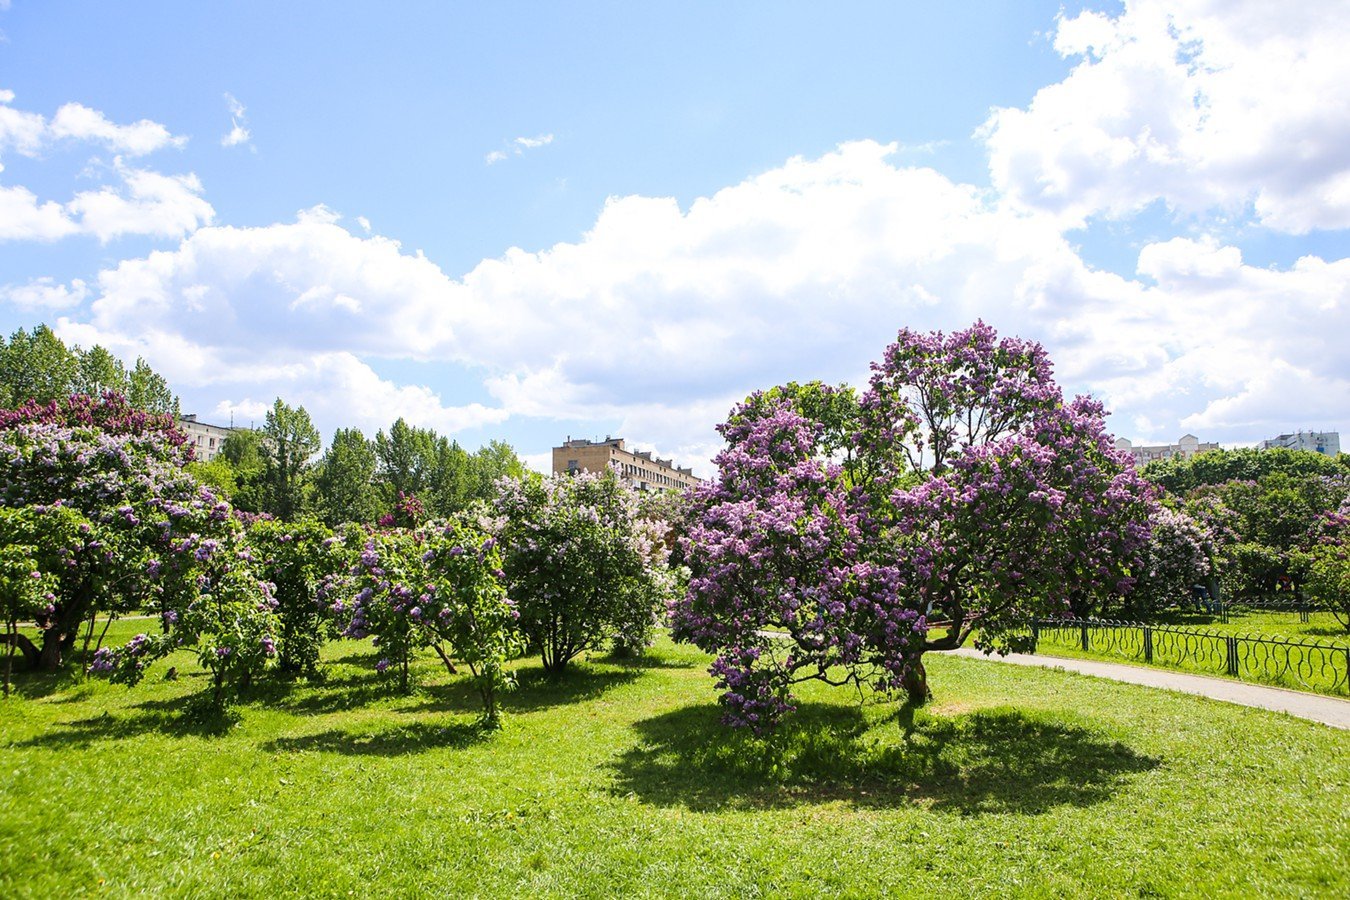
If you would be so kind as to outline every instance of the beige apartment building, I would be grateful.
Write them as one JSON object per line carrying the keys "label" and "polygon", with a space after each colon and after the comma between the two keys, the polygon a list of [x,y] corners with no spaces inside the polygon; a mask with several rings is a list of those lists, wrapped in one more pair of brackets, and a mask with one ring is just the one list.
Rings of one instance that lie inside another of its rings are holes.
{"label": "beige apartment building", "polygon": [[701,483],[689,468],[676,467],[672,460],[657,458],[650,452],[628,450],[624,439],[607,437],[601,442],[569,437],[562,446],[552,448],[552,471],[556,474],[580,471],[602,472],[608,467],[615,467],[622,479],[642,491],[681,491]]}
{"label": "beige apartment building", "polygon": [[1129,451],[1134,457],[1137,466],[1142,466],[1151,461],[1176,457],[1188,459],[1200,453],[1220,449],[1217,442],[1200,442],[1196,436],[1186,433],[1176,444],[1145,446],[1135,446],[1128,439],[1120,438],[1115,441],[1115,449]]}
{"label": "beige apartment building", "polygon": [[184,415],[179,418],[178,426],[187,436],[188,442],[195,447],[195,460],[208,463],[218,454],[225,439],[233,429],[199,422],[196,415]]}

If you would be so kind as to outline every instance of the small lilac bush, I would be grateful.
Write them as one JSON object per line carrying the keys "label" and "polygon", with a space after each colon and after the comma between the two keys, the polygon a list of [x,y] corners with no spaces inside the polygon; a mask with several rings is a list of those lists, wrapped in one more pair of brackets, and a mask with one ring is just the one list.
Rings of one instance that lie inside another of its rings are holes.
{"label": "small lilac bush", "polygon": [[348,567],[349,560],[329,528],[313,518],[304,518],[291,522],[260,517],[247,526],[244,548],[252,569],[259,579],[271,583],[281,625],[281,648],[278,667],[284,672],[314,677],[318,675],[318,663],[321,647],[330,629],[331,619],[316,593],[324,581]]}
{"label": "small lilac bush", "polygon": [[466,665],[482,700],[484,725],[495,728],[500,722],[499,696],[514,684],[503,666],[519,646],[514,627],[516,612],[503,587],[500,556],[495,539],[465,520],[425,524],[416,530],[392,529],[366,532],[354,530],[347,535],[356,559],[345,582],[328,584],[324,590],[334,614],[346,619],[345,636],[358,639],[370,638],[382,654],[376,668],[383,674],[392,670],[404,690],[408,689],[410,656],[419,648],[429,647],[436,652],[451,675],[456,674],[456,659]]}
{"label": "small lilac bush", "polygon": [[1314,529],[1312,546],[1303,556],[1302,562],[1307,571],[1306,588],[1310,597],[1323,608],[1331,612],[1346,631],[1350,634],[1350,496],[1333,512],[1324,513]]}
{"label": "small lilac bush", "polygon": [[279,653],[281,627],[271,583],[258,579],[251,570],[248,551],[242,547],[242,534],[236,531],[221,539],[193,540],[191,554],[194,564],[194,592],[161,609],[161,633],[136,635],[123,647],[99,649],[89,667],[92,673],[106,675],[114,682],[133,686],[141,681],[150,664],[180,649],[195,650],[199,664],[211,675],[211,704],[221,708],[229,695],[249,686],[257,675],[275,665]]}

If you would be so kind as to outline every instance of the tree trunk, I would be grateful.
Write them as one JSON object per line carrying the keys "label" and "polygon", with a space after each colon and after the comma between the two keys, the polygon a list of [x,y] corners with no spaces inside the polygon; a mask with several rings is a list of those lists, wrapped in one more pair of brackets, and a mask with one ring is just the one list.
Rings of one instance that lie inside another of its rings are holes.
{"label": "tree trunk", "polygon": [[8,620],[6,624],[6,635],[5,662],[3,694],[6,699],[10,696],[10,687],[12,672],[12,660],[16,642],[11,637],[17,633],[17,626],[15,620]]}
{"label": "tree trunk", "polygon": [[443,648],[440,643],[434,643],[433,648],[443,662],[449,674],[453,676],[457,674],[457,670],[450,657]]}
{"label": "tree trunk", "polygon": [[56,628],[44,630],[42,644],[36,668],[45,672],[54,672],[58,671],[63,660],[63,651],[64,635]]}
{"label": "tree trunk", "polygon": [[927,703],[932,696],[927,680],[926,671],[921,659],[916,659],[903,678],[902,684],[907,696],[906,703],[913,706],[921,706]]}

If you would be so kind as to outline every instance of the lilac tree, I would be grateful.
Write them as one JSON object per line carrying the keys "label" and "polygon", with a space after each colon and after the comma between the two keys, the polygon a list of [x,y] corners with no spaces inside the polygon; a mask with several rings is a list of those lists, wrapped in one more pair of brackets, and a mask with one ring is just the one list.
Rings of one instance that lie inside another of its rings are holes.
{"label": "lilac tree", "polygon": [[[1065,402],[1040,345],[997,335],[981,323],[953,335],[902,332],[874,368],[869,388],[858,401],[852,429],[820,421],[818,389],[805,404],[800,389],[751,396],[720,429],[728,445],[717,458],[719,478],[701,491],[685,554],[694,572],[688,593],[672,612],[675,635],[712,652],[728,723],[764,729],[792,706],[791,685],[810,678],[904,692],[912,703],[930,696],[922,658],[926,651],[953,649],[971,641],[987,651],[1007,651],[1025,640],[1028,617],[1064,613],[1106,593],[1129,590],[1147,534],[1151,493],[1104,430],[1102,407],[1087,397]],[[836,402],[824,405],[836,417],[845,406]]]}
{"label": "lilac tree", "polygon": [[356,562],[345,585],[330,584],[323,589],[334,614],[346,618],[345,636],[371,639],[383,654],[376,667],[382,674],[393,668],[404,691],[409,687],[409,662],[416,649],[429,647],[437,653],[450,675],[457,674],[456,660],[466,665],[483,702],[483,722],[488,728],[499,725],[499,695],[513,684],[504,662],[519,649],[515,629],[516,607],[507,599],[496,540],[464,520],[426,524],[415,531],[394,529],[364,533],[352,530],[347,537],[355,542]]}
{"label": "lilac tree", "polygon": [[41,619],[41,646],[21,634],[12,637],[31,666],[54,671],[72,651],[81,623],[98,611],[115,614],[147,604],[173,609],[196,591],[196,550],[204,540],[218,540],[229,527],[230,507],[183,470],[191,452],[169,418],[133,410],[122,399],[108,394],[100,402],[77,396],[61,404],[29,405],[0,413],[0,508],[63,507],[80,513],[79,543],[53,572],[58,582],[51,611]]}
{"label": "lilac tree", "polygon": [[499,480],[496,504],[508,591],[519,607],[521,630],[541,656],[545,672],[559,677],[571,660],[584,651],[626,633],[630,642],[640,643],[664,598],[665,554],[649,526],[640,527],[637,495],[612,472],[556,475],[535,481]]}
{"label": "lilac tree", "polygon": [[59,582],[54,574],[82,545],[78,529],[84,518],[69,508],[26,507],[18,509],[0,507],[0,612],[5,628],[4,696],[9,697],[14,652],[18,645],[19,621],[42,621],[53,614]]}

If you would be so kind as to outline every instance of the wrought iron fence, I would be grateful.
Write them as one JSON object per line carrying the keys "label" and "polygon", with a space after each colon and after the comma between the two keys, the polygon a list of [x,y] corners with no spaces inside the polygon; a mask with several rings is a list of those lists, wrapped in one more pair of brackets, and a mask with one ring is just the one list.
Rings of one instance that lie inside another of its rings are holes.
{"label": "wrought iron fence", "polygon": [[1244,596],[1220,604],[1220,614],[1223,622],[1228,623],[1230,613],[1247,611],[1260,612],[1282,612],[1297,613],[1302,623],[1309,623],[1311,613],[1327,612],[1326,608],[1302,596],[1292,596],[1287,594],[1268,596]]}
{"label": "wrought iron fence", "polygon": [[1031,624],[1035,649],[1062,647],[1084,652],[1117,656],[1157,665],[1208,674],[1224,675],[1255,682],[1331,694],[1350,695],[1350,645],[1278,636],[1250,634],[1232,634],[1189,627],[1091,619],[1038,619]]}

